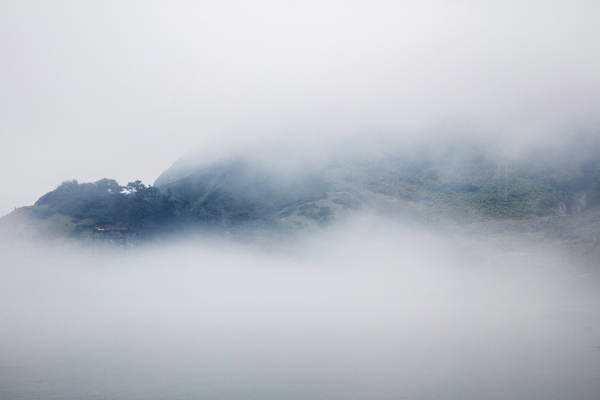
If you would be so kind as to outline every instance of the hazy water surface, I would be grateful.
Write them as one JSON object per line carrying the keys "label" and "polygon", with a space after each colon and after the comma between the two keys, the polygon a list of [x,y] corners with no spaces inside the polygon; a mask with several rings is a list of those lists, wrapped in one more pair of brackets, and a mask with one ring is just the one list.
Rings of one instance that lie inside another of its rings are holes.
{"label": "hazy water surface", "polygon": [[331,399],[596,399],[600,390],[600,309],[597,295],[583,273],[567,272],[552,254],[539,254],[535,249],[509,255],[489,245],[467,251],[452,240],[429,234],[380,227],[358,229],[352,227],[272,252],[229,243],[202,242],[141,251],[126,256],[80,257],[41,253],[9,254],[3,257],[0,284],[0,399]]}

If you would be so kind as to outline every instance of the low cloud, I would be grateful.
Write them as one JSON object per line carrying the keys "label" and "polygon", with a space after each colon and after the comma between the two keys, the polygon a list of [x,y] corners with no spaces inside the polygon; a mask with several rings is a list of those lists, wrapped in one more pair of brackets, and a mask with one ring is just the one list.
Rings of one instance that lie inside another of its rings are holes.
{"label": "low cloud", "polygon": [[[356,391],[372,397],[405,394],[410,397],[450,394],[471,398],[490,397],[560,398],[568,392],[572,398],[582,398],[598,389],[594,376],[600,328],[597,294],[580,270],[565,264],[560,254],[514,239],[473,239],[438,234],[364,215],[312,237],[284,243],[269,251],[225,241],[197,241],[121,256],[79,259],[61,256],[15,257],[2,265],[2,380],[16,391],[33,390],[74,395],[102,395],[160,393],[216,396],[215,390],[228,399],[248,396],[297,397],[353,396]],[[31,387],[27,380],[35,378],[52,382]],[[77,379],[87,381],[86,386],[77,386]]]}

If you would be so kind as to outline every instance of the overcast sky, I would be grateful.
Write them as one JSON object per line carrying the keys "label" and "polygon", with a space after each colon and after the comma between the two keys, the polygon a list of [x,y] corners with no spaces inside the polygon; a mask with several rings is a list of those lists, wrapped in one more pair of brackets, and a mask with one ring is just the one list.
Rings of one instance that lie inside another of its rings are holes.
{"label": "overcast sky", "polygon": [[32,202],[64,180],[94,181],[109,176],[123,184],[138,178],[150,184],[182,154],[199,145],[209,150],[263,137],[297,134],[316,140],[321,136],[344,135],[362,131],[418,132],[442,124],[469,126],[484,134],[502,132],[522,139],[580,125],[595,126],[600,117],[600,2],[483,2],[252,2],[113,2],[5,1],[0,3],[0,216]]}

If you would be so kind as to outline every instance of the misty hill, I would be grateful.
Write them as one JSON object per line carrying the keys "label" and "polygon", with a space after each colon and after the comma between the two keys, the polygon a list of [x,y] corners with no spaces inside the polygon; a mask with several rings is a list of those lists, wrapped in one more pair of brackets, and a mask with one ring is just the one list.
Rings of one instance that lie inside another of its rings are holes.
{"label": "misty hill", "polygon": [[594,136],[579,135],[558,143],[530,147],[517,153],[502,153],[495,143],[462,138],[457,139],[373,148],[333,149],[324,159],[285,170],[276,164],[262,163],[260,157],[229,156],[215,162],[206,162],[194,152],[182,157],[149,187],[138,181],[121,186],[115,180],[105,179],[92,183],[64,182],[53,191],[44,195],[32,206],[18,209],[1,219],[3,232],[12,236],[86,239],[94,227],[122,226],[148,239],[191,230],[207,230],[235,235],[318,229],[362,210],[369,210],[441,229],[457,229],[466,233],[504,234],[531,232],[577,246],[587,253],[595,253],[600,232],[600,141]]}
{"label": "misty hill", "polygon": [[[326,198],[332,186],[318,173],[299,173],[292,176],[283,176],[272,170],[266,169],[258,163],[237,157],[228,161],[221,161],[204,166],[185,168],[175,165],[160,176],[154,186],[164,193],[170,193],[176,204],[182,221],[188,224],[217,227],[233,228],[237,226],[250,224],[255,225],[272,226],[281,219],[281,215],[289,210],[301,210]],[[321,208],[317,213],[321,222],[328,219]]]}
{"label": "misty hill", "polygon": [[597,138],[582,136],[556,146],[535,147],[513,157],[499,157],[497,148],[488,143],[462,140],[448,141],[436,146],[428,144],[373,152],[333,153],[325,163],[312,168],[299,168],[292,174],[278,174],[275,168],[262,167],[260,162],[239,158],[208,164],[194,164],[194,153],[182,158],[156,180],[155,185],[162,193],[170,192],[174,200],[185,206],[178,209],[190,219],[225,225],[260,220],[290,226],[302,226],[331,221],[347,211],[367,207],[393,212],[406,213],[430,221],[462,225],[477,223],[508,221],[537,221],[553,217],[576,215],[600,205],[600,149]]}

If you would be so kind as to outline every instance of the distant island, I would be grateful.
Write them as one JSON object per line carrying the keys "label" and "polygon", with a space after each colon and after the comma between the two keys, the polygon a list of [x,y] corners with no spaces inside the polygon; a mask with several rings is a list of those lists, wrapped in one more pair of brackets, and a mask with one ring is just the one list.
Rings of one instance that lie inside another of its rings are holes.
{"label": "distant island", "polygon": [[0,219],[0,232],[11,237],[43,239],[89,240],[95,230],[119,228],[135,235],[140,243],[192,231],[206,231],[235,236],[250,236],[267,232],[287,232],[320,229],[361,210],[370,210],[439,229],[453,229],[468,234],[508,234],[527,232],[564,243],[590,259],[600,259],[600,185],[600,140],[594,135],[575,135],[561,144],[532,146],[516,154],[501,155],[493,143],[456,138],[436,143],[415,143],[372,152],[332,152],[325,162],[300,168],[285,174],[270,166],[263,165],[259,159],[233,155],[216,162],[206,163],[193,153],[184,156],[150,185],[137,181],[121,185],[113,179],[104,179],[91,183],[81,183],[75,180],[62,182],[55,190],[45,194],[32,206],[19,208]]}

